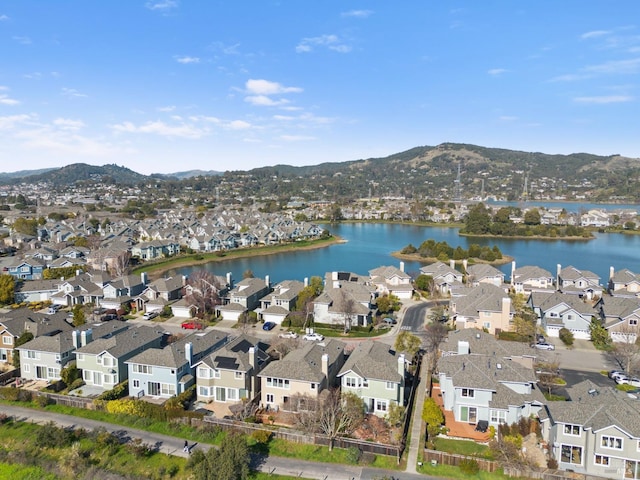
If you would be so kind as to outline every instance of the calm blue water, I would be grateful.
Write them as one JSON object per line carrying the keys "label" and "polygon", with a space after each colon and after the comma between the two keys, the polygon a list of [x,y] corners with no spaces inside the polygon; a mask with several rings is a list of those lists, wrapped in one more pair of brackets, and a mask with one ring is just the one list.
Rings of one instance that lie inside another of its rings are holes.
{"label": "calm blue water", "polygon": [[[606,284],[611,266],[618,270],[625,268],[640,273],[640,236],[617,234],[597,234],[596,239],[589,241],[560,241],[470,238],[458,236],[458,229],[450,228],[410,226],[408,225],[355,223],[328,226],[329,230],[347,240],[346,243],[315,250],[301,251],[212,263],[207,266],[214,274],[221,275],[231,272],[234,279],[239,280],[245,270],[252,270],[255,276],[263,278],[268,274],[272,283],[288,279],[302,280],[306,277],[321,276],[330,271],[348,271],[365,275],[372,269],[386,265],[399,265],[399,260],[391,256],[391,252],[399,250],[410,243],[417,247],[425,240],[432,238],[437,241],[445,241],[454,247],[459,245],[466,249],[472,243],[483,245],[497,245],[503,253],[515,257],[518,266],[537,265],[555,274],[557,264],[564,266],[572,265],[578,269],[589,270],[601,276],[601,283]],[[415,262],[405,262],[405,271],[411,274],[417,272],[422,264]],[[193,270],[204,268],[199,266],[179,269],[171,273],[189,275]],[[500,267],[509,277],[511,269],[510,264]]]}

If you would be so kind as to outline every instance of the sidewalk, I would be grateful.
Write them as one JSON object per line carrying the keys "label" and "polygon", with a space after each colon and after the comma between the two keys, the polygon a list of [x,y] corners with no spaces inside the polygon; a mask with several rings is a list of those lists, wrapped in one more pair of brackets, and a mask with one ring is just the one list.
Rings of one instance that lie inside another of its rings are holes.
{"label": "sidewalk", "polygon": [[420,379],[417,388],[416,396],[414,400],[412,417],[411,421],[410,438],[410,443],[408,447],[407,465],[405,471],[408,473],[418,473],[416,467],[422,443],[423,445],[422,428],[423,423],[422,416],[422,410],[426,396],[426,392],[427,380],[429,373],[426,363],[426,355],[422,359],[422,363],[420,371]]}

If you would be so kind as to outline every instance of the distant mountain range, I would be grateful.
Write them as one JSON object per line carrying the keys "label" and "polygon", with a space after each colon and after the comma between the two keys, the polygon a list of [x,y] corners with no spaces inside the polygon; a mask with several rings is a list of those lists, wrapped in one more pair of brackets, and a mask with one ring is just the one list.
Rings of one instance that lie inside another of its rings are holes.
{"label": "distant mountain range", "polygon": [[199,191],[211,191],[220,184],[209,179],[223,174],[228,184],[233,184],[247,195],[262,197],[273,196],[274,192],[283,197],[324,198],[344,199],[368,197],[401,196],[408,198],[439,198],[444,199],[498,197],[512,200],[535,194],[545,198],[588,198],[593,201],[640,201],[640,159],[629,158],[616,154],[604,156],[582,153],[559,155],[492,148],[466,144],[444,143],[437,146],[422,146],[381,158],[372,158],[340,162],[330,162],[308,166],[279,165],[256,168],[249,171],[228,171],[224,172],[196,170],[146,176],[124,167],[116,165],[92,166],[84,164],[74,164],[58,169],[44,169],[0,174],[0,183],[47,182],[61,186],[94,181],[115,184],[136,184],[147,180],[197,183]]}

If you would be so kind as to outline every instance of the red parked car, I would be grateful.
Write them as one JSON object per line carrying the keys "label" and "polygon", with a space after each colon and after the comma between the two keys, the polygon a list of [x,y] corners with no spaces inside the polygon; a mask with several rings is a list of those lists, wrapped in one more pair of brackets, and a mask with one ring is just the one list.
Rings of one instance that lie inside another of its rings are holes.
{"label": "red parked car", "polygon": [[197,330],[204,329],[204,325],[199,322],[193,321],[186,321],[181,324],[182,329],[195,329]]}

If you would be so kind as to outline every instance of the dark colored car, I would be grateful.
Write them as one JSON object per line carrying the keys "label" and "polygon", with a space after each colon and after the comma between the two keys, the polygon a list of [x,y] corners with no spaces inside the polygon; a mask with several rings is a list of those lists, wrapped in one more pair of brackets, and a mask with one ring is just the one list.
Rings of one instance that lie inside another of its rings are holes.
{"label": "dark colored car", "polygon": [[268,331],[273,329],[276,325],[274,322],[266,321],[263,326],[263,330],[264,330]]}

